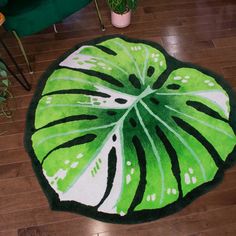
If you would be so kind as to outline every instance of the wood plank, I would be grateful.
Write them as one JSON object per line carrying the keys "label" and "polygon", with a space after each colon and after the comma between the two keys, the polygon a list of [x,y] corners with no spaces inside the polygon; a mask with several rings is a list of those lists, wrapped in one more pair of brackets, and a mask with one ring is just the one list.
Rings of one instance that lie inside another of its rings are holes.
{"label": "wood plank", "polygon": [[5,136],[0,136],[0,150],[2,151],[6,150],[13,149],[21,148],[23,145],[23,133],[16,133],[18,134],[14,134],[6,136],[4,135]]}
{"label": "wood plank", "polygon": [[[33,227],[33,229],[38,231],[43,235],[44,233],[49,232],[53,235],[56,235],[56,232],[65,233],[73,235],[77,233],[77,235],[92,234],[99,233],[99,235],[104,236],[117,235],[123,231],[125,231],[123,235],[130,235],[125,233],[128,232],[129,233],[133,231],[135,232],[133,233],[142,232],[145,236],[147,232],[155,233],[155,235],[171,235],[167,233],[172,233],[172,235],[184,235],[196,232],[207,229],[214,228],[219,220],[222,224],[235,222],[233,217],[236,213],[236,205],[230,206],[199,213],[182,216],[177,216],[177,214],[167,217],[161,219],[153,222],[135,225],[123,225],[103,223],[98,221],[92,220],[84,217],[62,222],[42,225]],[[227,216],[222,216],[222,213],[227,211]]]}
{"label": "wood plank", "polygon": [[23,133],[25,128],[25,120],[21,120],[23,121],[18,121],[6,123],[0,123],[0,133],[4,133],[4,135],[9,135],[19,133]]}
{"label": "wood plank", "polygon": [[232,45],[235,45],[236,39],[236,37],[223,37],[225,38],[221,38],[213,39],[213,42],[216,48],[225,47],[232,47]]}
{"label": "wood plank", "polygon": [[[230,63],[231,61],[235,62],[236,58],[236,52],[235,54],[236,47],[234,46],[235,47],[223,48],[216,48],[218,49],[211,48],[203,50],[198,50],[194,53],[188,52],[175,53],[176,58],[177,58],[180,60],[186,61],[201,62],[210,61],[226,63],[229,61]],[[224,54],[224,55],[222,58],[222,54]]]}
{"label": "wood plank", "polygon": [[223,68],[223,72],[226,77],[232,77],[236,76],[236,66],[233,66],[229,67],[225,67]]}
{"label": "wood plank", "polygon": [[189,41],[188,43],[182,44],[172,44],[164,43],[164,46],[166,50],[170,53],[174,53],[189,52],[193,52],[197,50],[203,50],[211,48],[214,48],[214,46],[213,42],[209,40],[210,41],[205,40],[207,41]]}
{"label": "wood plank", "polygon": [[6,180],[0,180],[0,197],[4,196],[19,193],[17,194],[28,192],[38,191],[41,190],[41,189],[37,180],[35,176],[26,176],[28,177],[23,177],[4,179]]}
{"label": "wood plank", "polygon": [[29,192],[9,195],[6,197],[0,197],[0,215],[3,215],[8,213],[24,211],[25,210],[30,210],[36,208],[44,207],[49,207],[48,201],[47,200],[45,196],[42,192],[43,191],[38,191],[32,192],[33,191]]}
{"label": "wood plank", "polygon": [[13,163],[26,162],[30,160],[30,159],[25,151],[23,147],[18,148],[20,149],[14,149],[6,151],[0,150],[0,165],[15,164]]}
{"label": "wood plank", "polygon": [[[144,12],[147,13],[155,13],[162,16],[166,16],[170,15],[179,17],[183,16],[187,17],[192,16],[196,16],[213,15],[218,14],[221,12],[222,8],[222,4],[218,4],[214,6],[205,6],[193,7],[187,6],[188,2],[183,8],[175,4],[175,1],[171,6],[169,9],[168,6],[162,7],[158,5],[152,6],[144,6]],[[228,13],[230,14],[231,13],[232,14],[235,9],[235,6],[231,7],[233,8],[230,8]],[[185,9],[188,8],[190,9]]]}
{"label": "wood plank", "polygon": [[[29,209],[11,213],[1,214],[0,215],[0,232],[15,229],[29,228],[28,227],[41,225],[48,224],[55,222],[61,223],[62,222],[69,221],[77,218],[78,219],[81,217],[70,213],[68,213],[52,211],[47,207],[42,207],[42,206],[38,208]],[[86,217],[82,217],[80,218],[84,218]]]}
{"label": "wood plank", "polygon": [[229,224],[225,223],[227,224],[221,226],[217,225],[215,227],[208,230],[203,231],[199,232],[198,233],[199,236],[213,236],[217,235],[221,236],[221,235],[223,236],[228,235],[228,236],[232,235],[236,235],[236,224],[234,223]]}
{"label": "wood plank", "polygon": [[[52,235],[59,236],[78,236],[77,232],[73,233],[71,231],[68,235],[68,232],[58,232],[55,228],[55,231],[50,231],[48,234],[42,233],[36,228],[32,227],[30,228],[22,229],[18,230],[18,236],[54,236]],[[87,234],[83,234],[83,236],[98,236],[98,234],[89,234],[85,233]]]}
{"label": "wood plank", "polygon": [[[158,6],[152,7],[145,7],[146,11],[151,12],[159,13],[160,12],[179,11],[186,11],[195,9],[196,5],[197,5],[196,2],[184,2],[176,4],[176,2],[170,2],[172,3],[164,4],[159,4]],[[213,7],[217,9],[216,7],[220,6],[221,8],[222,4],[222,0],[218,0],[220,1],[209,1],[207,2],[207,6],[204,4],[199,3],[198,6],[199,8],[206,9],[212,9]]]}
{"label": "wood plank", "polygon": [[20,109],[15,106],[14,101],[11,105],[11,109],[10,109],[12,113],[12,117],[10,118],[8,118],[4,116],[0,116],[0,124],[15,123],[13,122],[25,121],[28,108],[29,107],[21,108]]}
{"label": "wood plank", "polygon": [[21,177],[34,176],[34,173],[32,169],[31,163],[29,157],[27,162],[13,163],[5,165],[0,165],[0,179],[1,181],[5,179],[16,178]]}
{"label": "wood plank", "polygon": [[[198,40],[196,41],[203,40],[210,40],[214,39],[214,40],[228,37],[232,37],[236,36],[236,32],[235,29],[226,29],[224,30],[217,30],[206,32],[201,32],[201,34],[197,33],[194,31],[190,32],[192,33],[187,33],[176,35],[164,36],[163,34],[162,39],[163,41],[168,43],[171,44],[177,44],[175,43],[182,44],[189,43],[189,41]],[[233,46],[233,45],[234,44],[230,45]]]}
{"label": "wood plank", "polygon": [[11,230],[9,231],[4,231],[0,232],[0,236],[18,236],[18,234],[17,230]]}

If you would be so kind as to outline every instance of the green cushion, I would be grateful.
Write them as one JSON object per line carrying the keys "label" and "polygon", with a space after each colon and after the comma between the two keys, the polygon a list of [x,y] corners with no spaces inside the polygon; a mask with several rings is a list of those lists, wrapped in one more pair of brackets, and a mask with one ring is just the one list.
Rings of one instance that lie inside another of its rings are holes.
{"label": "green cushion", "polygon": [[33,34],[38,32],[61,20],[82,8],[93,0],[69,0],[65,1],[57,0],[9,0],[7,5],[0,10],[4,14],[6,18],[6,22],[4,24],[5,29],[10,31],[15,30],[20,36],[24,36]]}
{"label": "green cushion", "polygon": [[26,13],[33,10],[38,8],[41,5],[46,4],[52,2],[49,0],[36,0],[32,1],[28,0],[8,0],[8,4],[3,8],[3,10],[7,15],[11,16],[15,16],[21,14]]}
{"label": "green cushion", "polygon": [[0,7],[1,7],[5,6],[8,2],[8,0],[0,0]]}

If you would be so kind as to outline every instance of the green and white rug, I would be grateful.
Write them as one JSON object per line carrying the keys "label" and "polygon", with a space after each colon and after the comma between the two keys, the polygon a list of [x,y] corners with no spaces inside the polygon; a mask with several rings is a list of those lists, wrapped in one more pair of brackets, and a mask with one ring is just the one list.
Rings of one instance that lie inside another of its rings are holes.
{"label": "green and white rug", "polygon": [[121,36],[108,36],[80,44],[61,57],[49,68],[40,81],[28,113],[25,140],[26,148],[32,159],[33,166],[52,209],[75,212],[104,221],[116,223],[136,223],[154,220],[177,211],[205,192],[222,178],[224,169],[232,164],[236,156],[236,111],[235,98],[229,86],[218,76],[209,71],[188,63],[181,62],[168,55],[162,47],[155,43],[141,40],[131,39]]}

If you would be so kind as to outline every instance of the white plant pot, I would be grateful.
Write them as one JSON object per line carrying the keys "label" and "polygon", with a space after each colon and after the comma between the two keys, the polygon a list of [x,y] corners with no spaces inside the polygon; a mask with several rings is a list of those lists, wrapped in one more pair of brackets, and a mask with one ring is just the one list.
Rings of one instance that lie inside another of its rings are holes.
{"label": "white plant pot", "polygon": [[131,21],[131,11],[129,11],[123,14],[118,14],[112,11],[111,12],[111,19],[112,25],[118,28],[123,28],[129,26]]}

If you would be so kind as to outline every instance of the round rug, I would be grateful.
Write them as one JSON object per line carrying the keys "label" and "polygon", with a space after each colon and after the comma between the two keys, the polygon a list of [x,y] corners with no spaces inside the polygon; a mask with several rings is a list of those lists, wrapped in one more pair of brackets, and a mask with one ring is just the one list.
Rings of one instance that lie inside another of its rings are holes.
{"label": "round rug", "polygon": [[132,39],[122,36],[108,36],[79,44],[56,61],[46,72],[40,80],[28,112],[25,140],[26,148],[31,158],[35,171],[52,209],[76,212],[99,220],[116,223],[136,223],[154,220],[179,210],[203,193],[220,180],[223,175],[223,170],[235,160],[236,100],[229,86],[218,76],[207,70],[191,64],[181,62],[167,54],[163,48],[154,42]]}

